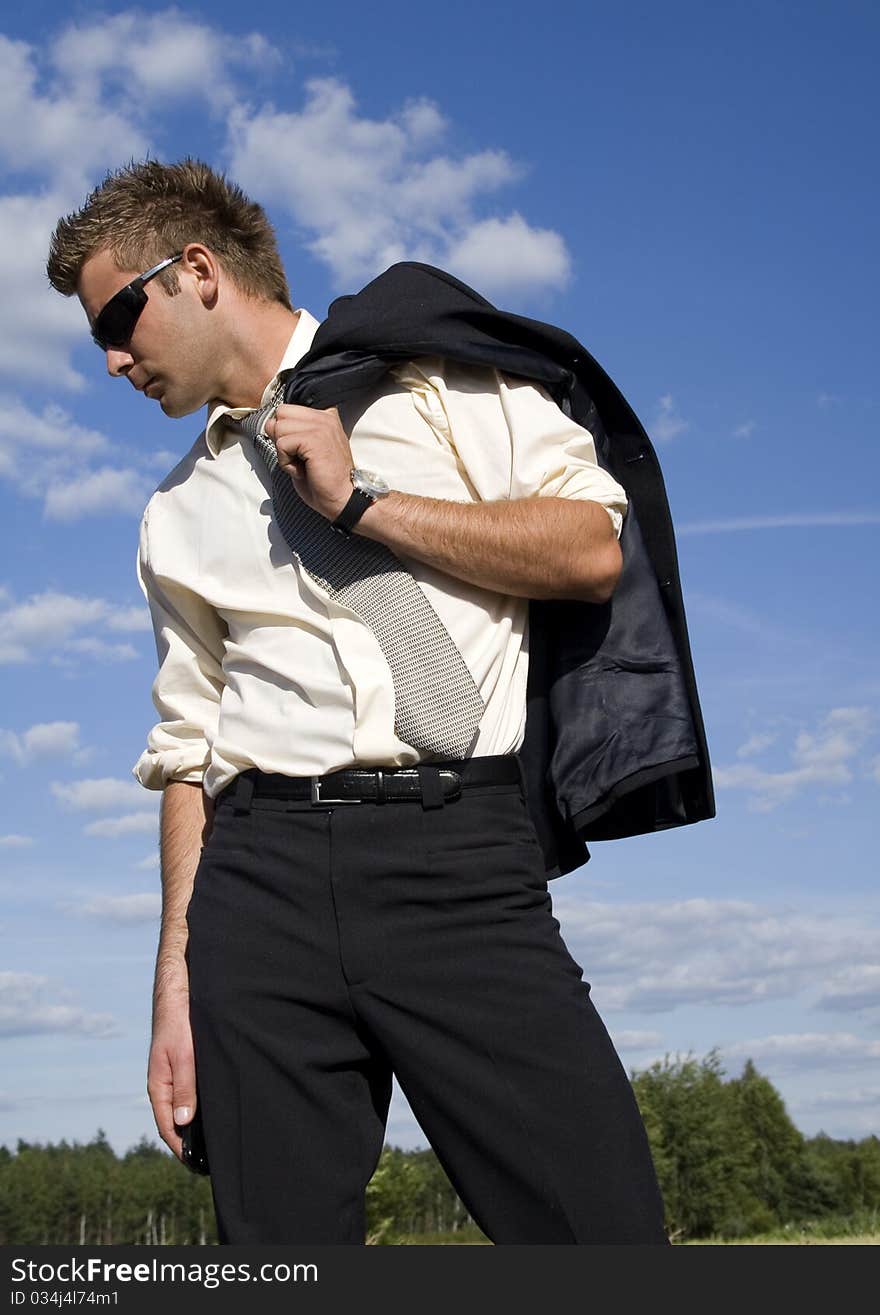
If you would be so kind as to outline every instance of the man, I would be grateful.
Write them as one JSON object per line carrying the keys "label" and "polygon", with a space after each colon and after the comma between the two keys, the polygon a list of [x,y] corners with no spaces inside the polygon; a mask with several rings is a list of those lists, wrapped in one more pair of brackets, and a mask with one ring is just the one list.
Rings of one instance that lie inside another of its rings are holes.
{"label": "man", "polygon": [[79,296],[109,369],[177,418],[207,407],[206,429],[152,497],[142,520],[138,574],[151,608],[160,661],[153,697],[161,717],[134,772],[145,787],[161,789],[162,925],[156,970],[148,1088],[159,1132],[175,1154],[199,1100],[221,1242],[363,1243],[365,1190],[383,1143],[393,1071],[466,1208],[495,1243],[666,1243],[659,1192],[633,1091],[553,916],[541,847],[526,806],[519,757],[525,728],[529,599],[570,599],[605,606],[619,578],[626,493],[597,463],[592,438],[535,385],[496,370],[423,355],[398,364],[371,394],[324,409],[282,403],[283,381],[309,350],[318,322],[291,304],[273,233],[261,209],[202,163],[134,165],[109,176],[78,212],[58,222],[47,267],[53,287]]}

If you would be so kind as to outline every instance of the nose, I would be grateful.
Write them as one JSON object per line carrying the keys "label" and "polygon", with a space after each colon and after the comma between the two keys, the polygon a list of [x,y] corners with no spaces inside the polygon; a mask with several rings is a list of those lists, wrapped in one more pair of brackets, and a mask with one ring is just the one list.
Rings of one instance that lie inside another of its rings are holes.
{"label": "nose", "polygon": [[124,376],[133,364],[133,357],[127,350],[115,348],[106,348],[106,363],[108,374],[114,377]]}

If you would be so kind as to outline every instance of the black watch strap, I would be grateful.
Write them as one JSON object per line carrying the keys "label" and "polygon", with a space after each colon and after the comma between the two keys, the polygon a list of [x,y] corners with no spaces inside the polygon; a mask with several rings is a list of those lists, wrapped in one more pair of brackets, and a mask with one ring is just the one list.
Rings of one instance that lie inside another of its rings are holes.
{"label": "black watch strap", "polygon": [[346,537],[350,537],[352,529],[364,513],[374,502],[374,498],[358,489],[354,489],[347,503],[335,520],[331,524],[331,528],[342,534]]}

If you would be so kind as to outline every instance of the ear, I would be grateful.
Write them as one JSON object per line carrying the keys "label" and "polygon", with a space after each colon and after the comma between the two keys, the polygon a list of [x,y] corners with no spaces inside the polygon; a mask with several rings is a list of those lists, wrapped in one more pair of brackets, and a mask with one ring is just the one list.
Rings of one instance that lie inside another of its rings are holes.
{"label": "ear", "polygon": [[221,278],[221,270],[216,256],[210,248],[200,243],[189,243],[184,247],[179,267],[182,273],[190,274],[193,278],[199,296],[205,306],[212,306],[216,300]]}

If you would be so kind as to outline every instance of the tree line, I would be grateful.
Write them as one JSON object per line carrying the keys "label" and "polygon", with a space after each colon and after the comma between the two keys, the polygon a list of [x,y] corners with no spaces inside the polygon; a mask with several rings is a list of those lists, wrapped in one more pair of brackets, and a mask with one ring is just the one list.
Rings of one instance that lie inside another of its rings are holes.
{"label": "tree line", "polygon": [[701,1062],[691,1057],[658,1063],[630,1076],[648,1135],[664,1199],[666,1228],[673,1239],[732,1238],[751,1236],[830,1217],[841,1219],[873,1217],[873,1228],[880,1228],[880,1141],[874,1134],[859,1141],[832,1139],[822,1133],[808,1139],[795,1127],[775,1086],[747,1059],[740,1077],[725,1081],[717,1050],[712,1050]]}
{"label": "tree line", "polygon": [[[667,1229],[672,1240],[743,1237],[827,1218],[877,1217],[880,1206],[880,1140],[840,1141],[821,1134],[808,1139],[794,1126],[774,1085],[748,1060],[739,1078],[726,1079],[715,1049],[704,1058],[666,1059],[630,1076],[649,1139],[665,1203]],[[217,1242],[209,1179],[191,1174],[166,1151],[146,1138],[118,1157],[100,1130],[89,1143],[38,1144],[19,1141],[15,1152],[0,1146],[0,1245],[79,1244],[211,1245]],[[405,1237],[481,1240],[482,1236],[449,1182],[433,1151],[385,1147],[367,1191],[368,1241],[387,1245]]]}

